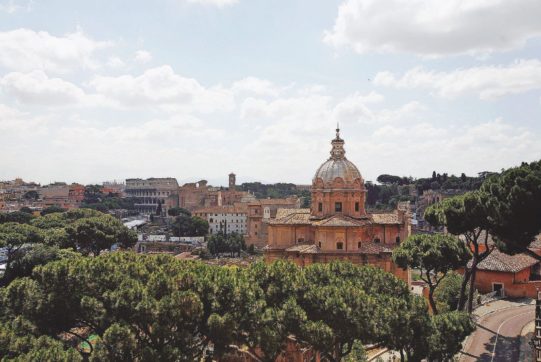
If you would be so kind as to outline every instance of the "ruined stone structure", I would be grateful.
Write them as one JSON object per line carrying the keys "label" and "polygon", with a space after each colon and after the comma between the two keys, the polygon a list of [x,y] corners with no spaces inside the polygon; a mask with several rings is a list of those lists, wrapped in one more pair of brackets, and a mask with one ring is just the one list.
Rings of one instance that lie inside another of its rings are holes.
{"label": "ruined stone structure", "polygon": [[167,215],[168,209],[178,206],[178,191],[179,187],[176,179],[168,177],[166,178],[150,178],[145,180],[138,178],[126,179],[125,193],[129,197],[135,198],[135,209],[142,214],[154,214],[158,208],[158,204],[161,204],[162,212],[163,215]]}
{"label": "ruined stone structure", "polygon": [[196,183],[187,183],[179,188],[179,206],[188,210],[193,211],[203,208],[222,206],[232,206],[238,203],[247,203],[256,200],[254,196],[248,192],[236,190],[236,175],[232,172],[229,176],[229,187],[227,188],[209,186],[206,180],[202,180]]}
{"label": "ruined stone structure", "polygon": [[410,279],[408,270],[402,270],[393,263],[391,257],[392,249],[408,237],[411,231],[409,215],[403,210],[398,209],[390,213],[368,213],[365,208],[366,190],[362,176],[356,166],[345,157],[344,140],[340,138],[339,128],[332,142],[331,157],[319,167],[313,179],[311,191],[312,200],[311,209],[279,209],[275,219],[268,222],[268,241],[265,251],[266,260],[288,259],[302,266],[317,262],[329,262],[335,260],[348,260],[357,264],[371,264],[390,272],[409,283]]}

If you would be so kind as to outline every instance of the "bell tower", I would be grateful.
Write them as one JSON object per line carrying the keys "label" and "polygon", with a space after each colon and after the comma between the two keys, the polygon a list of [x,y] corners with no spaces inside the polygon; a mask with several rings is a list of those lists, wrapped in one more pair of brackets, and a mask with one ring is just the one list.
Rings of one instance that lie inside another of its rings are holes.
{"label": "bell tower", "polygon": [[229,176],[229,190],[234,191],[236,188],[236,175],[234,173],[230,173]]}

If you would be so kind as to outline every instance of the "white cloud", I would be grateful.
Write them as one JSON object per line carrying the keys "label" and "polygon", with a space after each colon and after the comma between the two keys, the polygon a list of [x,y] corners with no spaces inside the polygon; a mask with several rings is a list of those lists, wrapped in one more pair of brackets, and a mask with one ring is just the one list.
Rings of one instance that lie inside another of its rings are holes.
{"label": "white cloud", "polygon": [[231,90],[236,93],[248,93],[258,95],[278,96],[282,89],[274,84],[270,81],[264,79],[260,79],[255,77],[247,77],[233,83]]}
{"label": "white cloud", "polygon": [[346,101],[337,105],[334,110],[334,118],[339,122],[343,124],[347,122],[364,122],[377,121],[376,116],[373,110],[368,107],[364,103],[352,104]]}
{"label": "white cloud", "polygon": [[5,121],[9,119],[14,119],[22,117],[24,113],[16,109],[10,107],[4,104],[0,104],[0,120]]}
{"label": "white cloud", "polygon": [[[480,123],[474,122],[470,125],[460,127],[452,126],[440,127],[427,123],[420,123],[403,126],[386,125],[376,130],[368,140],[356,146],[372,157],[380,156],[373,160],[368,159],[368,166],[375,174],[389,172],[402,175],[428,175],[433,168],[457,174],[463,172],[472,175],[484,170],[497,171],[501,169],[518,165],[523,161],[532,161],[541,151],[541,146],[537,140],[539,136],[510,122],[499,119],[494,120]],[[402,162],[394,163],[398,156]]]}
{"label": "white cloud", "polygon": [[403,76],[398,78],[390,72],[379,72],[374,79],[375,84],[383,86],[390,86],[398,88],[410,88],[433,89],[441,97],[451,98],[467,94],[477,94],[481,100],[492,100],[507,95],[521,93],[541,88],[541,61],[536,59],[530,60],[519,60],[507,66],[500,66],[490,65],[457,70],[449,72],[440,72],[428,71],[422,68],[415,68],[408,71]]}
{"label": "white cloud", "polygon": [[204,113],[213,112],[217,110],[230,110],[234,108],[234,102],[232,93],[220,86],[205,88],[197,80],[176,74],[170,66],[166,65],[149,69],[139,76],[125,75],[114,77],[98,76],[88,83],[97,93],[124,106],[131,107],[158,106],[172,110],[184,109],[193,110]]}
{"label": "white cloud", "polygon": [[291,123],[302,124],[304,129],[322,129],[338,122],[343,125],[353,126],[358,123],[363,125],[392,123],[415,117],[427,109],[419,101],[411,101],[397,108],[388,108],[380,106],[384,99],[383,95],[373,92],[366,94],[355,92],[343,98],[335,99],[329,95],[316,93],[300,96],[282,97],[270,101],[260,98],[249,97],[243,100],[240,106],[240,119],[265,123],[270,122],[276,124]]}
{"label": "white cloud", "polygon": [[484,54],[497,51],[504,51],[523,46],[527,39],[541,35],[541,2],[537,0],[438,0],[345,0],[339,7],[337,16],[333,29],[324,33],[324,43],[338,47],[349,47],[359,53],[376,52],[403,52],[429,56],[435,56],[455,54]]}
{"label": "white cloud", "polygon": [[135,61],[142,64],[145,64],[151,61],[153,58],[151,53],[145,50],[137,50],[135,54]]}
{"label": "white cloud", "polygon": [[330,105],[332,98],[326,95],[313,94],[305,96],[279,98],[271,101],[267,101],[262,99],[248,98],[243,101],[241,105],[241,119],[267,119],[274,123],[300,122],[302,119],[303,125],[306,129],[311,128],[331,119],[331,109]]}
{"label": "white cloud", "polygon": [[43,70],[55,73],[65,73],[82,68],[94,69],[98,67],[99,63],[95,56],[96,51],[112,46],[111,42],[96,41],[86,36],[80,31],[59,37],[51,35],[43,31],[37,32],[27,29],[19,29],[10,31],[0,32],[0,67],[23,72],[35,70]]}
{"label": "white cloud", "polygon": [[[42,137],[47,128],[47,120],[43,117],[37,117],[30,114],[0,103],[0,152],[2,155],[2,168],[8,163],[12,163],[15,167],[20,168],[21,164],[21,157],[31,157],[33,153],[31,150],[34,144],[24,142],[34,137],[38,138]],[[39,150],[33,151],[39,153]]]}
{"label": "white cloud", "polygon": [[73,84],[58,78],[49,78],[42,70],[38,70],[28,73],[23,73],[15,72],[9,73],[0,79],[0,88],[7,94],[15,98],[22,103],[33,104],[54,105],[69,104],[76,103],[82,100],[85,95],[83,90]]}
{"label": "white cloud", "polygon": [[[246,82],[247,77],[226,87],[218,85],[204,86],[194,79],[178,75],[169,65],[150,69],[137,76],[98,77],[81,87],[62,79],[47,76],[43,71],[9,73],[0,79],[0,87],[6,100],[16,99],[21,110],[0,104],[0,154],[4,155],[0,178],[22,177],[43,182],[57,180],[93,182],[112,178],[166,176],[213,179],[232,170],[245,177],[263,181],[283,181],[309,183],[319,164],[329,157],[330,141],[334,136],[335,121],[340,121],[348,158],[356,164],[368,181],[382,173],[421,176],[440,168],[446,172],[471,173],[508,167],[541,153],[535,130],[525,130],[515,124],[501,120],[486,122],[474,118],[468,126],[460,126],[450,121],[442,124],[432,120],[424,104],[414,101],[394,105],[381,94],[374,92],[355,92],[339,97],[321,87],[307,87],[303,85],[282,85],[258,79]],[[105,100],[116,105],[104,113],[95,106],[108,105]],[[22,108],[28,104],[47,104],[41,108]],[[31,162],[36,166],[29,168],[20,167]],[[78,106],[73,108],[59,107],[64,104]],[[92,107],[89,114],[82,107]],[[171,168],[171,160],[175,160],[175,167]]]}
{"label": "white cloud", "polygon": [[107,62],[107,66],[111,68],[120,68],[125,67],[125,62],[120,59],[119,57],[113,56],[109,58],[109,59]]}
{"label": "white cloud", "polygon": [[239,0],[185,0],[189,3],[194,3],[198,4],[216,6],[221,8],[222,7],[233,5],[239,2]]}
{"label": "white cloud", "polygon": [[375,114],[375,118],[378,122],[383,123],[395,122],[399,121],[408,120],[415,120],[419,115],[419,114],[427,109],[425,105],[417,101],[411,101],[395,109],[386,109],[378,110]]}
{"label": "white cloud", "polygon": [[5,1],[0,1],[0,12],[5,12],[9,14],[12,14],[19,11],[30,11],[32,7],[32,0],[9,0]]}
{"label": "white cloud", "polygon": [[357,92],[347,97],[336,105],[333,110],[333,115],[336,120],[341,122],[371,120],[376,120],[377,117],[374,111],[369,108],[366,104],[382,102],[384,98],[380,93],[372,92],[366,95]]}

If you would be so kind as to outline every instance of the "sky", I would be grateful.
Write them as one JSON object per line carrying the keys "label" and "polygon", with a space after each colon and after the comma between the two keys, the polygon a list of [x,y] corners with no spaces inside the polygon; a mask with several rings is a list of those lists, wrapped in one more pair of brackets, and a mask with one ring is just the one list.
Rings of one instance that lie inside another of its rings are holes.
{"label": "sky", "polygon": [[139,177],[176,177],[180,183],[207,179],[212,185],[227,184],[227,174],[235,171],[238,183],[252,181],[309,184],[318,166],[329,157],[330,143],[339,122],[347,158],[356,164],[366,181],[384,173],[417,177],[429,177],[433,172],[474,175],[482,171],[495,171],[541,159],[541,0],[215,0],[91,0],[0,0],[0,181],[19,177],[44,184],[56,181],[90,183]]}

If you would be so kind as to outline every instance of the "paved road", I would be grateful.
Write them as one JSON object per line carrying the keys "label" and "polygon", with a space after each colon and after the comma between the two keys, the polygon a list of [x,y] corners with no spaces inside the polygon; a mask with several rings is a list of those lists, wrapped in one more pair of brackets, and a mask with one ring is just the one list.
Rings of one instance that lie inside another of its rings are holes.
{"label": "paved road", "polygon": [[494,312],[481,318],[475,332],[470,338],[468,345],[467,350],[462,353],[461,361],[466,362],[480,361],[489,362],[504,362],[518,361],[519,357],[520,341],[520,334],[522,329],[526,324],[534,319],[534,306],[530,305],[524,305]]}

